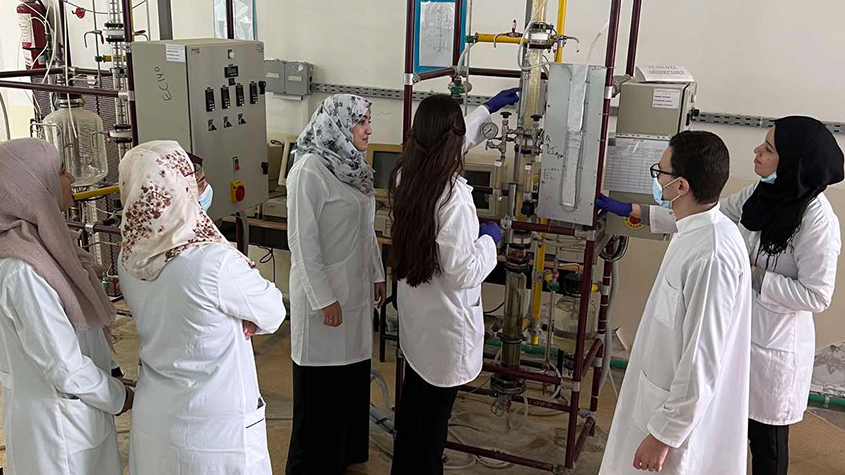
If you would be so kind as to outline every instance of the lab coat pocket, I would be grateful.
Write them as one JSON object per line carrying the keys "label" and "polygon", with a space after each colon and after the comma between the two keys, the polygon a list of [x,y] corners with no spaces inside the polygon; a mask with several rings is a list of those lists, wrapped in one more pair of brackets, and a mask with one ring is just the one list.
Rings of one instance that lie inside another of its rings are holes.
{"label": "lab coat pocket", "polygon": [[654,309],[654,317],[659,321],[671,328],[674,328],[675,320],[680,297],[680,292],[676,290],[664,277],[661,288],[658,290],[657,299]]}
{"label": "lab coat pocket", "polygon": [[795,352],[795,328],[797,319],[795,313],[783,313],[775,311],[760,303],[759,294],[753,304],[755,308],[753,309],[751,323],[751,341],[762,348],[790,352]]}
{"label": "lab coat pocket", "polygon": [[13,379],[10,373],[0,369],[0,384],[4,387],[8,389],[13,389]]}
{"label": "lab coat pocket", "polygon": [[347,302],[349,294],[349,285],[347,271],[347,262],[345,260],[338,263],[326,267],[326,271],[330,281],[335,297],[340,305],[343,307]]}
{"label": "lab coat pocket", "polygon": [[251,467],[268,457],[266,422],[265,414],[266,406],[262,397],[259,401],[259,408],[251,413],[246,415],[244,420],[246,460],[247,467]]}
{"label": "lab coat pocket", "polygon": [[638,379],[634,419],[635,424],[645,433],[649,432],[647,425],[649,421],[658,410],[660,410],[669,397],[669,391],[662,389],[650,380],[642,370]]}
{"label": "lab coat pocket", "polygon": [[58,397],[59,417],[66,448],[69,454],[73,454],[100,446],[114,431],[113,416],[91,406],[77,398],[72,399],[68,397]]}

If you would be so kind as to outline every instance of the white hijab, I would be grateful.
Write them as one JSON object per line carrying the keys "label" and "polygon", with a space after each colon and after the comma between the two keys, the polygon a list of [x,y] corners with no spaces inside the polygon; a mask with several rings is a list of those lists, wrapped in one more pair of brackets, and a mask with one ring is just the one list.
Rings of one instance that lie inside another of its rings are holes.
{"label": "white hijab", "polygon": [[[151,281],[156,279],[165,265],[190,246],[214,243],[228,243],[198,203],[198,192],[193,165],[180,145],[174,141],[152,141],[138,146],[129,151],[121,161],[119,166],[121,199],[124,205],[124,214],[122,226],[121,262],[128,273],[141,280]],[[239,252],[233,248],[231,252]]]}

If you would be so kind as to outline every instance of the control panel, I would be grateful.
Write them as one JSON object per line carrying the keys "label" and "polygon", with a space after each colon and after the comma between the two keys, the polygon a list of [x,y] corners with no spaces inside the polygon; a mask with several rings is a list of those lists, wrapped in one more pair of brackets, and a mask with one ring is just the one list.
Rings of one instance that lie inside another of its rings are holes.
{"label": "control panel", "polygon": [[208,214],[214,219],[252,208],[268,199],[268,180],[269,168],[267,160],[264,47],[262,42],[218,39],[140,41],[132,44],[133,62],[136,78],[136,103],[139,139],[141,143],[153,140],[176,140],[187,150],[201,157],[208,181],[218,191]]}

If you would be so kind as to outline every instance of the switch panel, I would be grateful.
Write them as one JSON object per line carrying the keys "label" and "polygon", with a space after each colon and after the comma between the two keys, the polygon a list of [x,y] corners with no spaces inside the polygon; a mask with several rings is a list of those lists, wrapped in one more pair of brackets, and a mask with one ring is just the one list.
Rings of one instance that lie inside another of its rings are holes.
{"label": "switch panel", "polygon": [[[215,220],[242,210],[249,210],[268,200],[268,179],[266,173],[266,96],[261,94],[261,83],[267,79],[264,64],[264,47],[262,42],[218,39],[192,39],[145,42],[141,41],[132,43],[133,62],[136,78],[136,104],[139,140],[143,142],[154,140],[177,140],[185,150],[203,158],[207,179],[213,187],[223,191],[218,200],[216,196],[208,213]],[[172,48],[184,47],[184,55],[173,55]],[[225,196],[228,188],[232,199]]]}
{"label": "switch panel", "polygon": [[230,88],[227,86],[223,86],[221,89],[221,109],[228,109],[230,106]]}
{"label": "switch panel", "polygon": [[245,97],[243,84],[237,84],[236,87],[236,105],[239,107],[243,106],[245,102]]}
{"label": "switch panel", "polygon": [[213,112],[215,109],[215,103],[214,92],[212,88],[207,88],[205,92],[205,96],[206,110],[208,112]]}

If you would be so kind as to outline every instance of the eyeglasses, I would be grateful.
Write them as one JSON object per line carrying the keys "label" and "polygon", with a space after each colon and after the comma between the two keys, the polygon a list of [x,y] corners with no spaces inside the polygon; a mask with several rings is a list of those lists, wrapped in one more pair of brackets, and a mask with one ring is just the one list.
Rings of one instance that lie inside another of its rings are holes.
{"label": "eyeglasses", "polygon": [[665,174],[674,177],[678,177],[679,175],[669,172],[661,170],[659,166],[659,163],[656,163],[650,167],[650,174],[652,178],[658,178],[661,174]]}

